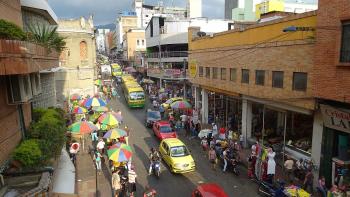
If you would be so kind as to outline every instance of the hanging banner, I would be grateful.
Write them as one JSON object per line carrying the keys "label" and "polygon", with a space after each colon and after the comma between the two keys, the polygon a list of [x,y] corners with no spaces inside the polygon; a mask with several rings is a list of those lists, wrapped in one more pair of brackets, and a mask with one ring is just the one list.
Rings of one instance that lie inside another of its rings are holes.
{"label": "hanging banner", "polygon": [[325,126],[333,129],[350,133],[350,111],[344,109],[340,109],[325,105],[323,105],[321,104],[320,106],[323,117],[324,124]]}

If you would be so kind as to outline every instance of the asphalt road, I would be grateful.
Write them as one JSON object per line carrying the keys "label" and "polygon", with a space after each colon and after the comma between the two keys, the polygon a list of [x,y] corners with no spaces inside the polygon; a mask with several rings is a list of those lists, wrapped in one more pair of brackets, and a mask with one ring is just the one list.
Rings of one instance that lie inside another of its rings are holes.
{"label": "asphalt road", "polygon": [[142,196],[145,186],[149,185],[157,191],[157,196],[164,197],[182,197],[191,196],[191,193],[199,183],[216,183],[222,187],[229,196],[253,197],[258,196],[257,191],[257,184],[248,179],[246,171],[243,167],[240,167],[241,175],[238,177],[229,172],[223,173],[218,167],[215,171],[211,169],[206,154],[201,149],[199,140],[188,140],[181,132],[179,138],[186,144],[192,155],[196,163],[196,171],[194,172],[183,174],[172,174],[169,170],[164,162],[162,163],[160,179],[158,179],[153,175],[149,176],[148,171],[149,163],[148,156],[151,147],[158,148],[160,142],[153,134],[151,129],[146,128],[144,124],[147,106],[151,103],[147,101],[145,109],[129,109],[121,92],[120,93],[121,98],[113,99],[109,105],[114,111],[121,109],[124,120],[124,124],[128,125],[131,130],[130,134],[129,143],[132,148],[134,153],[133,158],[133,162],[137,175],[137,196]]}

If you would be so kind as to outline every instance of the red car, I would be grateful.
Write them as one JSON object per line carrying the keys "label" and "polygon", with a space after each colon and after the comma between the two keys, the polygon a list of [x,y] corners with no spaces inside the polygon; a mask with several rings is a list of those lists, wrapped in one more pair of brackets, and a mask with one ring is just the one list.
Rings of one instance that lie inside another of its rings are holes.
{"label": "red car", "polygon": [[219,185],[212,183],[206,183],[204,184],[200,184],[192,193],[192,197],[229,197]]}
{"label": "red car", "polygon": [[155,135],[161,140],[168,138],[177,138],[176,132],[173,130],[169,122],[167,121],[158,121],[153,124],[153,129],[154,135]]}

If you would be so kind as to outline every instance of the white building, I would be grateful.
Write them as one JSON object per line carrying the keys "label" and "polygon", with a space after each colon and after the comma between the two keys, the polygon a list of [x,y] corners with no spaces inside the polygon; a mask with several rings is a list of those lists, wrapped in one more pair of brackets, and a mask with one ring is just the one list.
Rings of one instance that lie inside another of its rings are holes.
{"label": "white building", "polygon": [[108,53],[108,51],[107,49],[109,48],[107,40],[107,35],[110,31],[110,29],[97,29],[96,35],[96,39],[97,51],[98,49],[99,53],[104,54]]}
{"label": "white building", "polygon": [[287,12],[298,13],[302,13],[316,10],[318,9],[318,5],[316,4],[310,4],[304,3],[301,1],[297,1],[293,2],[285,2],[284,7],[284,11]]}

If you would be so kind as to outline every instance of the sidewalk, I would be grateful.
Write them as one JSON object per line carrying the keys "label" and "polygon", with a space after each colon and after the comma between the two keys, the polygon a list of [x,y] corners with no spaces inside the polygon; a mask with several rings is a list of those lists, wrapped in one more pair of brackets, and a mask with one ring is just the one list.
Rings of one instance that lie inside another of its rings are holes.
{"label": "sidewalk", "polygon": [[[83,151],[81,146],[81,150],[77,156],[76,171],[76,192],[79,196],[86,197],[95,197],[96,191],[96,172],[95,165],[90,154],[88,152],[88,147],[91,143],[91,140],[86,137],[86,141],[85,146],[85,150]],[[98,189],[97,196],[104,197],[111,197],[112,193],[110,181],[111,181],[111,175],[109,171],[107,166],[103,163],[102,164],[103,173],[97,175],[97,183],[98,183],[97,187]],[[105,155],[105,161],[109,161],[108,160]]]}

